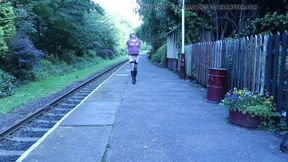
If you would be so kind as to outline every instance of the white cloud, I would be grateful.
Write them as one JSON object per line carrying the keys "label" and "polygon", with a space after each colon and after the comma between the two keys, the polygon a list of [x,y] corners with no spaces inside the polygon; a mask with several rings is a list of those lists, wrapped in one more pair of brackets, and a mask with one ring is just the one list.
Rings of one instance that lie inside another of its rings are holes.
{"label": "white cloud", "polygon": [[141,25],[141,21],[139,15],[135,13],[135,9],[137,6],[136,0],[92,0],[100,4],[100,6],[104,8],[106,11],[112,15],[117,15],[122,17],[126,20],[131,23],[134,28],[135,28]]}

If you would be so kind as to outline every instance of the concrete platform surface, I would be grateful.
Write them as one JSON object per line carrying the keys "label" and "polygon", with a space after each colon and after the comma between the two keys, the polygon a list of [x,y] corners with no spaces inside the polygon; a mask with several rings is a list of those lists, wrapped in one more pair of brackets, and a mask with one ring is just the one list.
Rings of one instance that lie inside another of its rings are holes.
{"label": "concrete platform surface", "polygon": [[128,84],[123,99],[119,108],[109,142],[109,147],[106,152],[104,161],[111,162],[239,162],[253,162],[257,161],[266,162],[288,162],[288,155],[284,154],[279,151],[279,146],[281,140],[270,133],[254,130],[249,130],[230,124],[227,120],[228,111],[217,105],[205,102],[206,90],[188,81],[179,80],[178,76],[169,70],[152,65],[148,60],[142,58],[140,64],[138,80],[137,85]]}
{"label": "concrete platform surface", "polygon": [[288,162],[288,155],[280,152],[279,147],[281,139],[268,132],[244,129],[236,126],[227,121],[228,111],[217,105],[205,102],[206,90],[187,80],[180,80],[176,74],[166,69],[158,67],[149,62],[145,57],[141,57],[139,67],[138,81],[136,85],[131,84],[130,73],[128,64],[120,70],[96,91],[83,103],[76,109],[41,143],[30,153],[24,161],[55,162],[81,162],[99,161],[104,162],[239,162],[253,162],[257,161],[262,162]]}
{"label": "concrete platform surface", "polygon": [[[128,70],[129,66],[128,63],[125,67],[116,72],[114,76],[110,78],[79,105],[62,121],[58,123],[58,126],[54,127],[48,136],[42,138],[23,155],[17,161],[32,162],[101,162],[106,149],[107,143],[110,136],[116,113],[121,103],[128,80]],[[127,73],[125,77],[116,76],[118,73],[123,74]]]}
{"label": "concrete platform surface", "polygon": [[104,154],[107,143],[112,127],[96,127],[89,126],[85,127],[59,127],[43,142],[32,152],[30,154],[24,161],[27,162],[90,162],[95,161],[93,162],[101,161],[103,154]]}

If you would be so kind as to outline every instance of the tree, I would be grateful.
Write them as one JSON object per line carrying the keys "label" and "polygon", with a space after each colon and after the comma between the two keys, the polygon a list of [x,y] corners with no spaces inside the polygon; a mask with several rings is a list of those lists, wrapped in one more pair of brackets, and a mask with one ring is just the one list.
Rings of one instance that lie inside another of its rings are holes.
{"label": "tree", "polygon": [[32,10],[35,16],[33,23],[37,32],[31,34],[31,37],[35,44],[38,48],[45,51],[48,55],[53,56],[56,60],[60,59],[64,59],[71,57],[79,57],[83,56],[86,50],[98,50],[102,48],[106,48],[114,50],[115,42],[111,28],[114,27],[105,19],[105,15],[102,8],[98,5],[89,0],[42,0],[40,1],[35,1]]}
{"label": "tree", "polygon": [[247,28],[247,30],[246,32],[250,34],[269,33],[269,32],[273,33],[280,32],[282,33],[288,29],[288,13],[286,14],[279,14],[276,12],[272,13],[268,13],[262,18],[258,18],[251,23]]}
{"label": "tree", "polygon": [[[163,45],[166,40],[166,34],[173,29],[181,27],[181,10],[178,0],[163,0],[159,1],[153,0],[139,0],[137,1],[140,6],[139,12],[143,21],[143,25],[137,30],[142,39],[148,42],[153,46],[155,50]],[[186,10],[185,18],[186,24],[186,28],[185,43],[191,43],[199,40],[199,34],[201,29],[209,28],[207,21],[203,19],[195,12],[191,10]],[[190,0],[185,3],[190,3]]]}
{"label": "tree", "polygon": [[0,2],[0,59],[6,57],[8,54],[8,50],[7,43],[8,39],[13,37],[15,35],[16,31],[14,20],[15,18],[15,14],[11,5],[11,3],[5,2]]}
{"label": "tree", "polygon": [[[245,29],[258,17],[263,17],[269,12],[278,11],[279,14],[287,13],[288,5],[286,0],[282,0],[275,2],[267,0],[190,0],[186,0],[186,12],[185,16],[186,28],[185,42],[188,44],[193,42],[202,41],[208,41],[202,39],[206,33],[210,33],[211,40],[217,40],[229,37],[241,37],[250,33]],[[152,44],[155,49],[159,48],[166,40],[166,33],[170,31],[175,27],[181,27],[181,10],[178,0],[162,0],[158,1],[154,0],[136,0],[140,6],[139,12],[142,17],[143,25],[137,30],[142,39]],[[224,9],[223,8],[235,5],[238,5],[234,8]],[[249,4],[251,8],[247,9]]]}
{"label": "tree", "polygon": [[6,42],[4,38],[4,32],[2,27],[0,27],[0,51],[2,58],[6,52],[7,54],[8,48]]}

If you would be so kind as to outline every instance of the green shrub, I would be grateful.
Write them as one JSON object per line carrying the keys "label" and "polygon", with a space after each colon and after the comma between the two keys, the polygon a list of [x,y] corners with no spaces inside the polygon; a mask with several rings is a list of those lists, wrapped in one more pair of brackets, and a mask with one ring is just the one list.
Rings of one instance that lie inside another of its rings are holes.
{"label": "green shrub", "polygon": [[156,63],[160,65],[164,65],[166,64],[166,60],[167,46],[165,43],[164,45],[163,45],[159,48],[158,48],[154,54],[152,56],[152,62]]}
{"label": "green shrub", "polygon": [[13,75],[15,75],[15,77],[18,77],[16,78],[25,82],[26,81],[35,81],[36,79],[36,78],[34,74],[31,70],[23,69],[16,69],[15,71],[14,69]]}
{"label": "green shrub", "polygon": [[75,51],[69,49],[65,49],[62,54],[61,56],[61,60],[66,62],[67,64],[71,65],[76,63],[76,56]]}
{"label": "green shrub", "polygon": [[10,53],[4,58],[1,61],[3,69],[11,74],[20,80],[30,81],[34,81],[35,77],[32,72],[33,67],[41,60],[44,55],[44,53],[40,51],[35,48],[32,41],[27,38],[22,38],[22,37],[18,35],[14,38],[9,40],[8,46],[9,44]]}
{"label": "green shrub", "polygon": [[7,73],[0,69],[0,98],[3,98],[11,95],[13,91],[13,90],[15,87],[15,77]]}
{"label": "green shrub", "polygon": [[115,52],[113,50],[107,49],[103,49],[98,51],[97,52],[97,56],[98,56],[104,59],[113,59],[114,55],[115,57]]}
{"label": "green shrub", "polygon": [[84,58],[89,60],[93,60],[93,58],[97,57],[97,54],[95,50],[88,50],[84,52]]}
{"label": "green shrub", "polygon": [[74,70],[71,65],[67,65],[67,63],[62,61],[63,62],[58,62],[53,64],[51,61],[44,59],[40,61],[40,63],[35,66],[33,70],[33,74],[35,75],[35,80],[42,80],[48,77],[49,76],[60,76],[65,74],[66,73],[74,71]]}
{"label": "green shrub", "polygon": [[161,60],[161,64],[160,65],[164,67],[167,67],[167,56],[166,52],[167,54],[166,50],[165,52],[162,56]]}
{"label": "green shrub", "polygon": [[36,66],[35,65],[32,72],[35,77],[35,80],[43,80],[50,76],[61,76],[66,74],[72,72],[83,69],[89,67],[90,67],[96,64],[104,63],[105,60],[97,56],[89,58],[84,58],[78,57],[73,65],[68,65],[66,62],[62,61],[55,62],[53,63],[52,61],[45,59],[41,60]]}
{"label": "green shrub", "polygon": [[278,32],[282,33],[287,30],[288,26],[288,13],[286,14],[279,14],[276,12],[272,13],[268,13],[262,18],[258,18],[254,21],[248,26],[248,34],[252,34],[267,33],[274,33]]}
{"label": "green shrub", "polygon": [[97,57],[85,58],[77,58],[77,62],[74,67],[75,68],[79,70],[89,67],[90,67],[96,64],[100,64],[105,62],[105,59],[104,59],[100,57],[96,56]]}

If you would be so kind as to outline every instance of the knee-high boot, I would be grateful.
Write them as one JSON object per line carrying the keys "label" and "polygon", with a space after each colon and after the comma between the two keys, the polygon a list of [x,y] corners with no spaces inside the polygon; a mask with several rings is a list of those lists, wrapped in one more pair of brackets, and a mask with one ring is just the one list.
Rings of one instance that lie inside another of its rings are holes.
{"label": "knee-high boot", "polygon": [[133,71],[131,71],[132,83],[135,84],[135,72]]}
{"label": "knee-high boot", "polygon": [[137,71],[134,71],[135,75],[134,73],[135,79],[135,83],[136,83]]}

